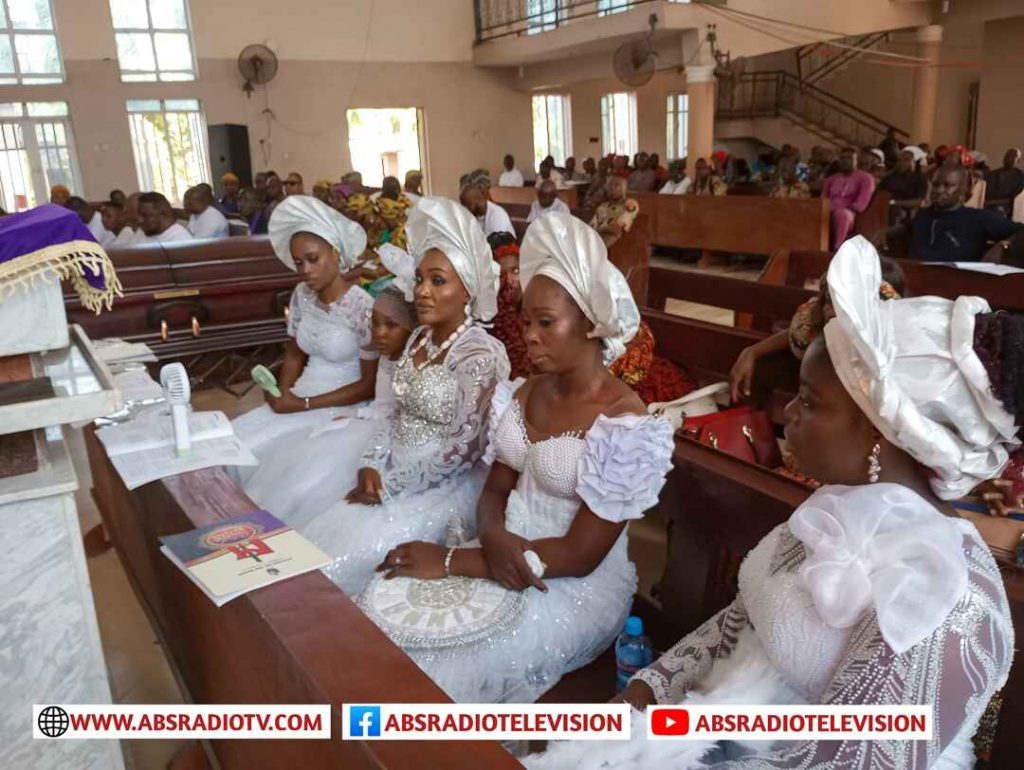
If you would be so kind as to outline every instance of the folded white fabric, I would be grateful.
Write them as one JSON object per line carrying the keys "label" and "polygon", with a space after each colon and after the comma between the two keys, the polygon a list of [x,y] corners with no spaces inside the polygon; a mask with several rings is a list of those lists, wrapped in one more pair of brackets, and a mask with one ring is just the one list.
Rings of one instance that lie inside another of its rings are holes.
{"label": "folded white fabric", "polygon": [[827,625],[845,629],[857,623],[867,610],[874,608],[883,639],[899,655],[933,633],[968,589],[968,567],[962,544],[962,534],[954,520],[941,514],[935,507],[905,486],[883,483],[850,487],[832,484],[818,490],[794,512],[789,521],[790,532],[805,544],[806,558],[799,574],[812,598],[817,612]]}

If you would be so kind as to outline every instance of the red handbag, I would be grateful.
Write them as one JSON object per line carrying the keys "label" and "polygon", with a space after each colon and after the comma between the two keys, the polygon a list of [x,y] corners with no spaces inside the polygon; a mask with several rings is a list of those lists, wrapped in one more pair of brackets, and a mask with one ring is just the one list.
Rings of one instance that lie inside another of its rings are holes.
{"label": "red handbag", "polygon": [[740,406],[707,415],[686,419],[682,427],[683,434],[740,459],[766,467],[775,468],[782,464],[781,454],[774,433],[773,426],[766,412],[754,410],[752,406]]}

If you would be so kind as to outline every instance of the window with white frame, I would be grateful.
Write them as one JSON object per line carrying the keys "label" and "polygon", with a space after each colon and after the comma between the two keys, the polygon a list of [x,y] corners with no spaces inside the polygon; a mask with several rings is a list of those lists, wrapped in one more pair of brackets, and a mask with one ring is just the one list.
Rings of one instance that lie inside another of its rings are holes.
{"label": "window with white frame", "polygon": [[633,4],[633,0],[598,0],[598,16],[602,17],[628,10]]}
{"label": "window with white frame", "polygon": [[28,85],[60,83],[65,80],[64,71],[55,29],[51,0],[0,0],[0,85]]}
{"label": "window with white frame", "polygon": [[637,151],[637,117],[635,92],[618,92],[602,95],[601,106],[603,150],[604,155],[611,154],[633,156]]}
{"label": "window with white frame", "polygon": [[572,155],[571,136],[571,114],[570,99],[567,95],[552,94],[534,95],[532,102],[535,169],[542,160],[550,154],[558,165],[564,164],[566,158]]}
{"label": "window with white frame", "polygon": [[122,82],[191,81],[197,79],[187,0],[109,0]]}
{"label": "window with white frame", "polygon": [[687,131],[688,123],[688,95],[684,94],[672,94],[667,97],[667,159],[681,159],[687,156],[688,150],[688,135]]}
{"label": "window with white frame", "polygon": [[560,0],[527,0],[526,8],[527,22],[526,34],[534,34],[555,29],[558,25],[560,13]]}
{"label": "window with white frame", "polygon": [[175,204],[180,204],[187,188],[210,179],[206,125],[199,100],[128,100],[127,108],[140,191],[159,191]]}
{"label": "window with white frame", "polygon": [[67,102],[16,102],[12,103],[0,103],[0,205],[8,212],[22,211],[44,203],[49,199],[49,189],[55,185],[65,185],[71,192],[81,194],[80,178],[68,110]]}

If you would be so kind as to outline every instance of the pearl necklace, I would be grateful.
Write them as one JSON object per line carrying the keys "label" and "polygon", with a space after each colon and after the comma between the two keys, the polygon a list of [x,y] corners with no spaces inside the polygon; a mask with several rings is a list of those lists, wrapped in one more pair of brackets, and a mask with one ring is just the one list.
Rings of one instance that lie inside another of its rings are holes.
{"label": "pearl necklace", "polygon": [[[421,371],[426,367],[431,364],[451,347],[463,332],[473,324],[472,319],[467,317],[441,345],[436,347],[433,345],[430,332],[425,333],[421,340],[411,352],[410,357],[417,371]],[[415,356],[426,346],[427,358],[420,364],[415,363]]]}

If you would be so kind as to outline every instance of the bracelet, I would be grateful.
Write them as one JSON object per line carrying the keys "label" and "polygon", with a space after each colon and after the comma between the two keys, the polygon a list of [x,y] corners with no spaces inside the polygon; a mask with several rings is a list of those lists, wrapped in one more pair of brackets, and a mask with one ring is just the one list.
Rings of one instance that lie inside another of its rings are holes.
{"label": "bracelet", "polygon": [[305,406],[305,410],[309,411],[310,407],[310,400],[309,396],[304,398]]}
{"label": "bracelet", "polygon": [[443,563],[445,577],[452,577],[451,566],[452,559],[457,547],[454,546],[447,549]]}

